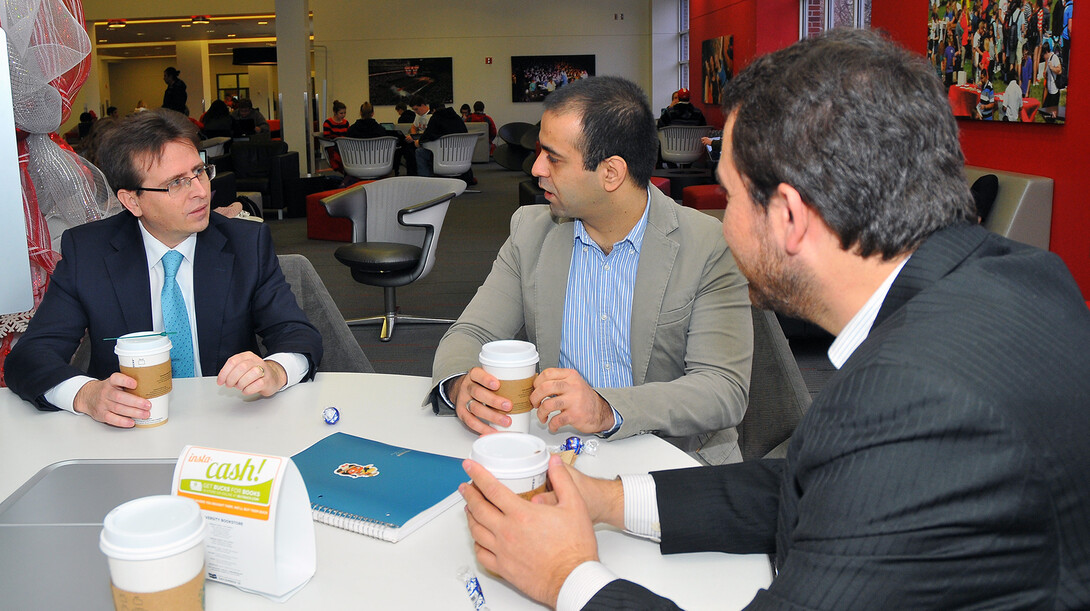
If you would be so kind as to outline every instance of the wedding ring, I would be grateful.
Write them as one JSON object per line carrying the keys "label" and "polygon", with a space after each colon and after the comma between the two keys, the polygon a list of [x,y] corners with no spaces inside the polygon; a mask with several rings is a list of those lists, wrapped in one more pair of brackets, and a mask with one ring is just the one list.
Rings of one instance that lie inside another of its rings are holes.
{"label": "wedding ring", "polygon": [[466,410],[471,413],[471,404],[474,400],[473,398],[469,398],[466,403],[465,406]]}
{"label": "wedding ring", "polygon": [[263,366],[257,366],[260,372],[260,377],[264,377],[265,375],[265,370]]}

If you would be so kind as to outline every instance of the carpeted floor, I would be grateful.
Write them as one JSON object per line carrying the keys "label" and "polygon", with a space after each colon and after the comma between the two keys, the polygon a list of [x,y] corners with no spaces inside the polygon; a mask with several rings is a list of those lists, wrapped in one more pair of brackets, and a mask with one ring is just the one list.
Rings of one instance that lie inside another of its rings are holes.
{"label": "carpeted floor", "polygon": [[[397,290],[398,304],[405,314],[456,319],[487,275],[497,252],[509,233],[509,218],[517,208],[518,183],[529,178],[520,172],[507,171],[494,163],[474,165],[480,193],[465,193],[452,202],[442,229],[435,266],[427,277]],[[278,254],[299,253],[310,259],[346,319],[380,314],[383,307],[383,289],[356,283],[345,266],[336,261],[332,253],[344,243],[306,239],[306,219],[268,220]],[[378,372],[430,376],[432,357],[447,325],[398,325],[390,342],[379,342],[379,326],[352,326],[353,333]],[[830,338],[791,340],[792,348],[808,388],[814,395],[834,372],[825,354]]]}

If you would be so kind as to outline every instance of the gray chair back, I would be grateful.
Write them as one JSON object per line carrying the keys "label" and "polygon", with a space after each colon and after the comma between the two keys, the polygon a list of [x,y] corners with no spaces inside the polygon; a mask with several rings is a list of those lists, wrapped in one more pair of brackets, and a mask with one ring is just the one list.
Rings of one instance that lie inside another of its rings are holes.
{"label": "gray chair back", "polygon": [[742,421],[737,428],[739,445],[743,460],[748,461],[767,457],[782,457],[786,455],[786,443],[811,403],[811,397],[776,316],[773,312],[753,307],[752,314],[754,333],[754,344],[748,408]]}
{"label": "gray chair back", "polygon": [[464,134],[446,134],[436,140],[423,143],[423,148],[433,151],[433,173],[440,176],[459,176],[469,171],[472,163],[474,150],[477,141],[481,137],[481,133],[466,133]]}
{"label": "gray chair back", "polygon": [[344,137],[334,140],[346,173],[356,178],[363,179],[372,179],[381,177],[391,173],[393,169],[394,152],[397,146],[397,139],[391,136],[362,139]]}
{"label": "gray chair back", "polygon": [[371,373],[375,371],[347,324],[324,284],[311,263],[306,257],[297,254],[277,255],[281,269],[294,294],[299,305],[309,320],[319,330],[323,341],[324,355],[318,369],[321,372],[346,372]]}
{"label": "gray chair back", "polygon": [[662,159],[667,162],[687,164],[695,162],[705,153],[706,149],[700,139],[710,133],[713,128],[709,126],[667,126],[658,130],[658,137],[660,142]]}
{"label": "gray chair back", "polygon": [[417,227],[406,227],[398,222],[397,214],[399,210],[419,203],[426,202],[449,193],[460,195],[466,189],[466,182],[457,179],[430,177],[393,177],[365,184],[358,184],[323,199],[322,203],[330,216],[350,218],[353,225],[352,242],[391,242],[423,246],[425,229]]}

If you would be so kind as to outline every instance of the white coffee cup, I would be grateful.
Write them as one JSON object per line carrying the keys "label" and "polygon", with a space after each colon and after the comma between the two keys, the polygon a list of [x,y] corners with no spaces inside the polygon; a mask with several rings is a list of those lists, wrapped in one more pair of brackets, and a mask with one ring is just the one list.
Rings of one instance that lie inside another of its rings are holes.
{"label": "white coffee cup", "polygon": [[539,356],[534,343],[516,340],[501,340],[487,343],[482,346],[479,359],[484,370],[500,380],[500,389],[495,393],[512,401],[512,409],[509,413],[511,425],[506,427],[496,424],[491,425],[501,431],[528,433],[530,425],[530,412],[533,408],[529,398],[533,390],[533,384],[537,371]]}
{"label": "white coffee cup", "polygon": [[483,435],[473,442],[470,458],[484,467],[503,484],[518,495],[528,500],[546,490],[547,469],[550,456],[544,441],[534,435],[519,433]]}
{"label": "white coffee cup", "polygon": [[115,605],[118,610],[138,607],[149,611],[194,611],[203,609],[205,568],[205,541],[209,530],[199,506],[194,500],[170,495],[160,495],[135,499],[113,509],[105,516],[99,547],[107,556]]}
{"label": "white coffee cup", "polygon": [[115,353],[118,357],[121,372],[137,380],[137,387],[127,392],[147,399],[152,403],[151,412],[148,419],[135,419],[136,427],[152,427],[161,425],[168,420],[170,395],[172,388],[172,374],[170,356],[172,345],[169,337],[149,331],[126,334],[118,338],[115,348]]}

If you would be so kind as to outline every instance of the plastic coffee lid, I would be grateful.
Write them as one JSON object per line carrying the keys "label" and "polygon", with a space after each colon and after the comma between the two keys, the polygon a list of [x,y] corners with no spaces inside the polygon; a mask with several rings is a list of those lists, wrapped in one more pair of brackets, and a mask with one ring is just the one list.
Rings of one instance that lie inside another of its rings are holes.
{"label": "plastic coffee lid", "polygon": [[474,441],[471,450],[471,459],[485,467],[498,479],[513,479],[532,476],[544,472],[548,467],[549,455],[545,442],[536,436],[523,433],[497,433],[483,436]]}
{"label": "plastic coffee lid", "polygon": [[115,354],[122,356],[144,356],[170,350],[172,346],[170,339],[164,335],[155,334],[151,331],[144,331],[125,335],[118,338],[115,348]]}
{"label": "plastic coffee lid", "polygon": [[537,364],[539,359],[536,347],[533,343],[517,340],[501,340],[487,343],[482,346],[479,358],[481,365],[496,367],[523,367]]}
{"label": "plastic coffee lid", "polygon": [[202,542],[206,535],[205,521],[200,508],[196,501],[186,498],[168,495],[142,497],[125,503],[111,510],[105,518],[100,538],[100,549],[109,557],[121,560],[150,560],[168,557],[185,551]]}

